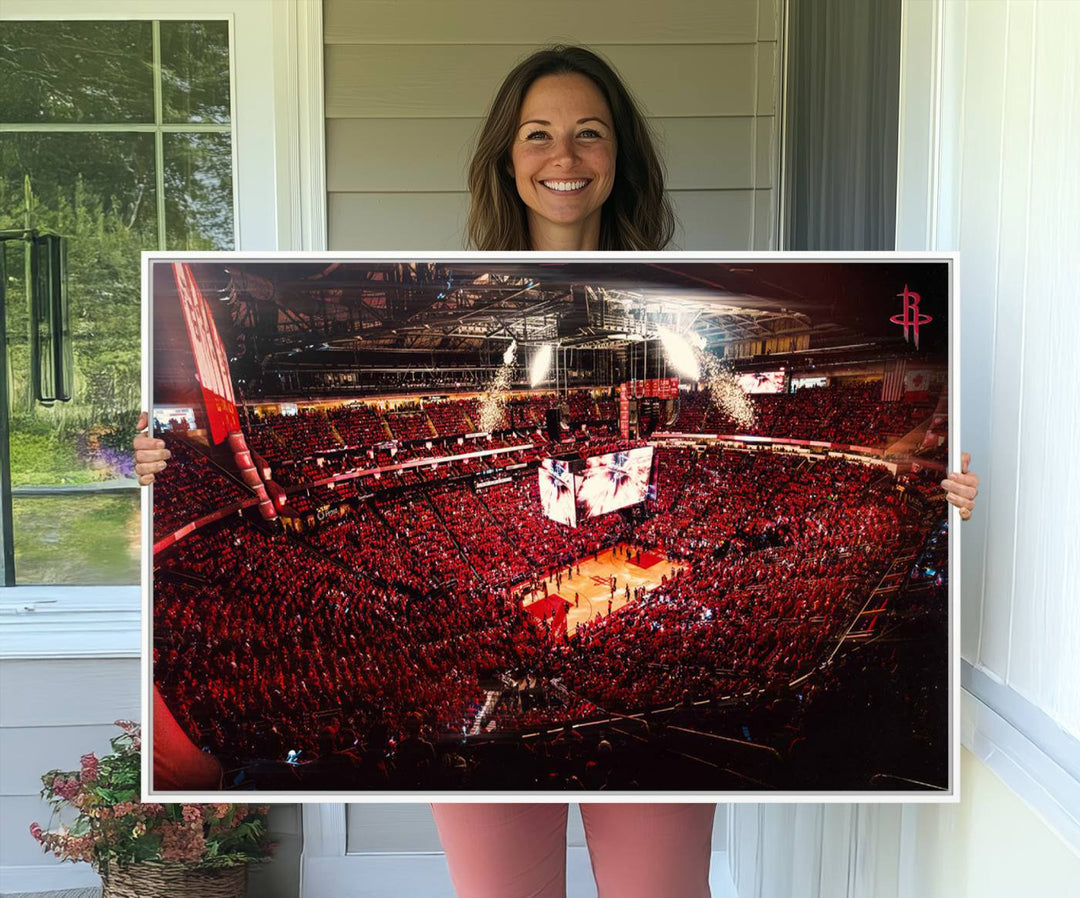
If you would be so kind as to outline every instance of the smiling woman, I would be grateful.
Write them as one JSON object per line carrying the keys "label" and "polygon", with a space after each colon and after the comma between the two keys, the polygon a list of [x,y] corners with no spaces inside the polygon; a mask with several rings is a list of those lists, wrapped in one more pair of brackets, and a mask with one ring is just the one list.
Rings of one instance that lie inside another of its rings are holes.
{"label": "smiling woman", "polygon": [[580,250],[654,250],[667,248],[674,232],[674,217],[664,189],[664,173],[646,121],[632,96],[613,69],[595,53],[580,47],[556,47],[535,52],[511,71],[499,89],[483,125],[468,175],[471,204],[468,223],[469,242],[476,249],[514,251],[537,249]]}

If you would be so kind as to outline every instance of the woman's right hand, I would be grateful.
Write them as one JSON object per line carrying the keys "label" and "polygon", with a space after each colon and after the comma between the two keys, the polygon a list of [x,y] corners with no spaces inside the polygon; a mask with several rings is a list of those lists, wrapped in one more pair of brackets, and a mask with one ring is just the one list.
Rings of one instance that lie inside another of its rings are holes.
{"label": "woman's right hand", "polygon": [[133,446],[135,453],[135,469],[140,485],[148,485],[154,481],[155,475],[166,467],[166,460],[171,457],[171,452],[165,448],[164,441],[143,434],[148,428],[148,414],[144,411],[140,416],[137,426],[138,433],[133,440]]}

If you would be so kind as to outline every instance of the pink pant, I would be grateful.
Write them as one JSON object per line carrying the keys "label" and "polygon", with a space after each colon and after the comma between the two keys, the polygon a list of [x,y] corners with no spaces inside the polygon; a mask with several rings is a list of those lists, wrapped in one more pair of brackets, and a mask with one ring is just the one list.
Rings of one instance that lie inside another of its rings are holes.
{"label": "pink pant", "polygon": [[[715,804],[640,804],[584,803],[580,806],[599,898],[710,898],[708,879]],[[567,804],[441,804],[431,805],[458,898],[565,898]]]}

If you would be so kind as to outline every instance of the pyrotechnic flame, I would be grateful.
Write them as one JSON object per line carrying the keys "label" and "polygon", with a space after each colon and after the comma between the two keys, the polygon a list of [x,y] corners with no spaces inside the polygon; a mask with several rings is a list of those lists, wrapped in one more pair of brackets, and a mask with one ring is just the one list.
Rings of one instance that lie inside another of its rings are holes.
{"label": "pyrotechnic flame", "polygon": [[498,370],[495,376],[480,400],[479,411],[479,427],[482,432],[490,433],[500,428],[503,420],[504,407],[508,397],[508,392],[512,382],[513,364],[503,364]]}
{"label": "pyrotechnic flame", "polygon": [[749,397],[739,385],[734,375],[720,359],[710,353],[697,349],[696,353],[708,387],[711,401],[717,410],[733,419],[742,429],[750,430],[756,421],[754,407]]}

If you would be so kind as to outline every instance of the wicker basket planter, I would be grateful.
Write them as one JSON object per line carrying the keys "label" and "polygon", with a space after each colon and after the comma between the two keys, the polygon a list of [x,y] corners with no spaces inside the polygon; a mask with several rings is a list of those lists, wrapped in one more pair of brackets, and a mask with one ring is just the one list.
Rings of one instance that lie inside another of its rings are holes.
{"label": "wicker basket planter", "polygon": [[114,868],[102,876],[102,898],[245,898],[248,866],[242,865],[211,870],[197,870],[187,865],[175,863],[138,863],[124,869]]}

